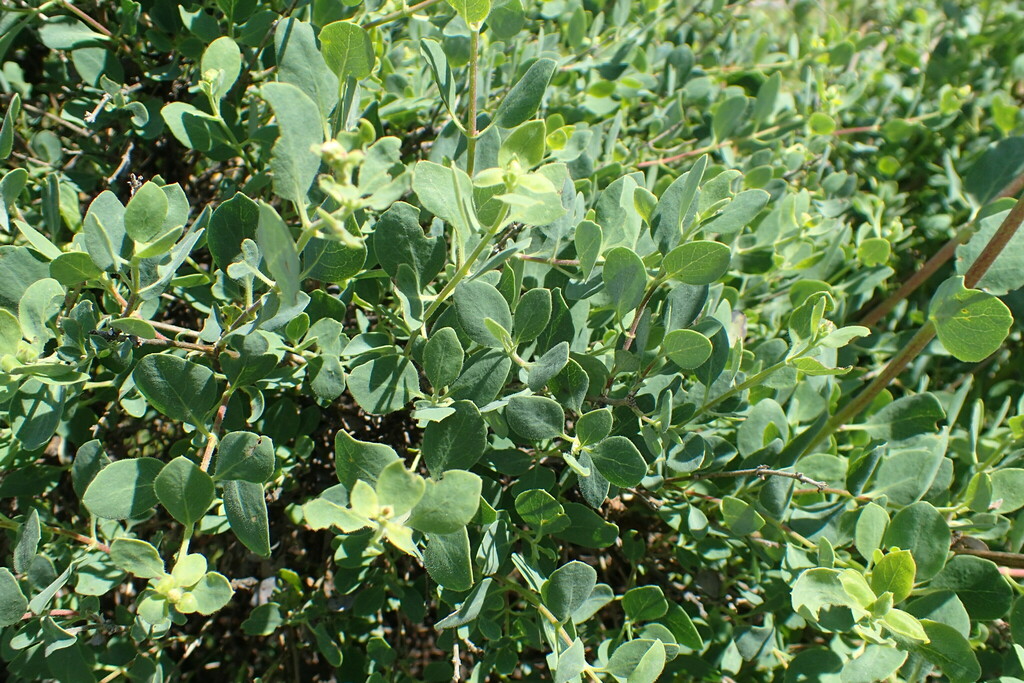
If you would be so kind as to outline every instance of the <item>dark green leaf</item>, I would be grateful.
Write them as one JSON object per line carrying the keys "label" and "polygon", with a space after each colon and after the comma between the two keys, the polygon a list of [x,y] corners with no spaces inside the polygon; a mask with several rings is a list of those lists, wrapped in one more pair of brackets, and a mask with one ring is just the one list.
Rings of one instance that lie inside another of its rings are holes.
{"label": "dark green leaf", "polygon": [[153,487],[159,501],[176,520],[187,526],[201,519],[213,501],[215,489],[213,479],[186,457],[179,456],[167,464],[153,482]]}
{"label": "dark green leaf", "polygon": [[209,368],[173,355],[163,354],[151,354],[139,361],[132,375],[138,389],[152,406],[168,417],[196,425],[202,425],[218,403],[219,395],[217,383],[213,373]]}
{"label": "dark green leaf", "polygon": [[238,539],[250,550],[258,555],[265,557],[270,556],[269,522],[263,486],[252,482],[232,480],[224,482],[223,499],[226,516],[229,524]]}
{"label": "dark green leaf", "polygon": [[421,449],[423,460],[433,477],[440,477],[446,470],[457,469],[468,469],[475,465],[483,454],[487,439],[487,429],[478,409],[472,402],[463,400],[451,404],[454,412],[439,422],[430,422],[424,431]]}
{"label": "dark green leaf", "polygon": [[514,128],[534,116],[538,109],[542,98],[556,66],[556,61],[546,58],[542,58],[534,62],[523,76],[512,88],[499,105],[495,113],[494,122],[504,128]]}
{"label": "dark green leaf", "polygon": [[518,434],[529,441],[539,441],[556,437],[563,433],[565,420],[564,411],[558,403],[548,398],[539,396],[517,396],[510,399],[505,410],[505,415],[510,427]]}
{"label": "dark green leaf", "polygon": [[588,448],[590,454],[594,464],[602,475],[612,484],[622,487],[630,487],[638,485],[647,472],[647,464],[637,448],[629,439],[623,436],[611,436]]}
{"label": "dark green leaf", "polygon": [[154,482],[164,464],[155,458],[143,457],[116,461],[105,467],[95,476],[83,495],[82,502],[90,513],[98,517],[113,519],[126,519],[139,517],[150,511],[157,504],[158,499],[154,489]]}
{"label": "dark green leaf", "polygon": [[597,573],[590,565],[577,561],[571,561],[555,570],[543,585],[541,595],[545,605],[560,622],[566,622],[579,607],[589,598],[595,587],[597,579]]}

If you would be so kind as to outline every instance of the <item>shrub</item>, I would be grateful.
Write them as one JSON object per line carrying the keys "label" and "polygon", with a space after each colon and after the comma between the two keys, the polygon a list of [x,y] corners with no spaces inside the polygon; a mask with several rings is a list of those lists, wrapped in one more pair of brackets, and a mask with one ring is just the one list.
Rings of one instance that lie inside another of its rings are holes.
{"label": "shrub", "polygon": [[953,682],[1022,674],[1020,577],[1024,491],[1018,310],[1024,248],[1014,235],[1024,210],[1011,198],[1021,191],[1019,10],[1014,6],[746,4],[564,0],[334,1],[8,2],[0,5],[3,122],[0,131],[0,487],[10,566],[0,569],[0,651],[13,680],[202,680],[215,669],[235,680],[805,680],[920,680],[936,671]]}

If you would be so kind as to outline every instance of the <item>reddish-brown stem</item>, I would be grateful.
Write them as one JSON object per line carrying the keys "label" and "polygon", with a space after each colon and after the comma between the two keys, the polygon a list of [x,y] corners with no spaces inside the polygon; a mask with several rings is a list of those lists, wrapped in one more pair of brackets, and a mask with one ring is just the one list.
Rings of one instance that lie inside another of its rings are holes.
{"label": "reddish-brown stem", "polygon": [[218,442],[218,437],[224,418],[226,414],[227,406],[233,392],[233,388],[229,385],[226,389],[223,395],[215,417],[213,427],[208,437],[203,453],[200,468],[204,473],[208,471],[211,463],[214,450]]}
{"label": "reddish-brown stem", "polygon": [[955,547],[951,549],[954,554],[970,555],[990,560],[996,564],[1005,567],[1024,569],[1024,554],[979,549]]}
{"label": "reddish-brown stem", "polygon": [[112,37],[113,33],[111,31],[98,21],[94,19],[79,8],[68,2],[62,3],[63,7],[77,16],[82,20],[103,34],[108,37]]}
{"label": "reddish-brown stem", "polygon": [[870,311],[860,320],[860,324],[871,327],[876,325],[883,318],[901,301],[907,297],[920,286],[935,272],[953,256],[957,247],[963,243],[971,233],[967,231],[963,231],[943,245],[921,268],[917,270],[888,298]]}
{"label": "reddish-brown stem", "polygon": [[626,333],[626,340],[623,346],[623,351],[629,351],[636,336],[636,331],[646,307],[652,297],[660,282],[656,279],[650,286],[647,291],[636,310],[634,316],[630,329]]}
{"label": "reddish-brown stem", "polygon": [[[54,609],[45,612],[45,615],[53,617],[72,617],[80,615],[78,611],[69,609]],[[38,615],[31,612],[27,612],[22,616],[22,620],[25,620],[33,618]]]}

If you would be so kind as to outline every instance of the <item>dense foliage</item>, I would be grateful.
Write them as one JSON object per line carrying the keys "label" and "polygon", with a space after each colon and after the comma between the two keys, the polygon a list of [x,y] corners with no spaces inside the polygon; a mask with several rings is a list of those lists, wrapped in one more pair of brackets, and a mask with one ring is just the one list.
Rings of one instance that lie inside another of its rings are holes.
{"label": "dense foliage", "polygon": [[1024,245],[1013,197],[1024,189],[1024,12],[1007,2],[624,0],[192,0],[0,0],[0,525],[5,535],[0,572],[0,655],[14,681],[274,680],[839,681],[1024,679],[1024,463],[1024,394],[1018,288],[1024,284]]}

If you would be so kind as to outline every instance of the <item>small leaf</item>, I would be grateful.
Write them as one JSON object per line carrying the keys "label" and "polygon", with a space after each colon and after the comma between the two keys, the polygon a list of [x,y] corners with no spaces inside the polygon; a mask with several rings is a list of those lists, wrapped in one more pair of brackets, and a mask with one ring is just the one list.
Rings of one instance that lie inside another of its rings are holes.
{"label": "small leaf", "polygon": [[161,353],[147,355],[137,365],[132,375],[137,387],[149,403],[163,414],[175,420],[188,422],[194,425],[203,425],[209,415],[218,403],[219,393],[214,373],[209,368],[176,356]]}
{"label": "small leaf", "polygon": [[641,259],[634,251],[625,247],[616,247],[606,253],[602,276],[608,296],[614,307],[618,318],[622,319],[627,313],[635,309],[642,301],[648,282],[647,272]]}
{"label": "small leaf", "polygon": [[571,561],[555,570],[543,585],[541,591],[541,596],[545,605],[561,623],[565,623],[572,615],[591,595],[596,585],[597,579],[597,574],[593,567],[580,561]]}
{"label": "small leaf", "polygon": [[272,476],[275,466],[275,453],[273,443],[269,437],[243,431],[239,431],[226,434],[219,444],[214,480],[242,480],[262,484]]}
{"label": "small leaf", "polygon": [[359,479],[374,486],[380,473],[391,462],[398,460],[398,456],[389,445],[358,441],[344,430],[339,430],[335,439],[335,464],[339,481],[346,489],[351,490]]}
{"label": "small leaf", "polygon": [[432,476],[439,477],[447,470],[456,469],[469,469],[482,457],[487,441],[487,428],[478,408],[472,402],[462,400],[452,404],[453,413],[438,422],[430,422],[424,430],[421,451],[423,460]]}
{"label": "small leaf", "polygon": [[593,444],[602,440],[610,434],[613,423],[612,414],[610,408],[588,411],[578,419],[575,426],[576,435],[582,446]]}
{"label": "small leaf", "polygon": [[250,550],[260,556],[270,557],[269,524],[263,485],[250,482],[233,480],[225,482],[223,494],[225,512],[229,524],[238,539]]}
{"label": "small leaf", "polygon": [[530,441],[539,441],[556,437],[563,433],[565,420],[564,411],[558,403],[549,398],[538,396],[517,396],[510,399],[505,410],[505,415],[510,427],[519,435]]}
{"label": "small leaf", "polygon": [[209,508],[214,498],[215,488],[213,479],[186,457],[180,455],[166,465],[154,481],[154,490],[161,503],[176,520],[187,526],[193,524],[201,518]]}
{"label": "small leaf", "polygon": [[631,622],[653,621],[662,617],[668,612],[669,605],[661,588],[657,586],[652,585],[648,586],[641,586],[629,589],[622,598],[623,609]]}
{"label": "small leaf", "polygon": [[449,534],[465,528],[475,516],[480,505],[480,496],[482,488],[482,480],[478,475],[462,470],[448,470],[439,481],[427,481],[425,491],[422,497],[413,509],[407,523],[409,527],[428,533]]}
{"label": "small leaf", "polygon": [[742,536],[751,534],[764,526],[765,520],[751,505],[737,498],[731,496],[727,496],[722,500],[721,507],[724,521],[735,534]]}
{"label": "small leaf", "polygon": [[50,263],[50,275],[64,286],[73,286],[99,277],[102,272],[94,263],[91,257],[83,252],[68,252],[60,255]]}
{"label": "small leaf", "polygon": [[913,587],[916,566],[910,552],[905,550],[896,550],[885,555],[875,566],[871,575],[871,588],[877,596],[887,591],[893,593],[893,602],[898,604],[908,597]]}
{"label": "small leaf", "polygon": [[445,588],[456,591],[467,591],[473,586],[473,569],[470,542],[466,529],[464,527],[450,534],[430,534],[423,555],[424,566],[434,581]]}
{"label": "small leaf", "polygon": [[424,495],[426,484],[422,477],[406,469],[404,463],[400,461],[393,461],[383,468],[378,476],[375,488],[379,506],[389,506],[392,511],[390,517],[400,517],[414,508]]}
{"label": "small leaf", "polygon": [[169,206],[167,196],[159,186],[152,182],[147,182],[135,193],[125,208],[124,217],[125,232],[136,242],[144,244],[152,241],[164,232],[164,220],[167,215]]}
{"label": "small leaf", "polygon": [[0,567],[0,627],[6,627],[20,622],[28,607],[28,602],[17,581],[9,569],[5,567]]}
{"label": "small leaf", "polygon": [[139,578],[148,579],[161,577],[166,574],[164,562],[153,545],[143,540],[127,538],[118,538],[111,543],[110,558],[115,566]]}
{"label": "small leaf", "polygon": [[237,80],[242,68],[242,57],[239,47],[230,37],[223,36],[211,42],[202,55],[200,67],[202,77],[207,80],[212,70],[213,74],[211,89],[214,98],[219,100],[225,96]]}
{"label": "small leaf", "polygon": [[[270,167],[273,173],[273,185],[275,194],[304,207],[307,195],[322,161],[317,152],[324,140],[324,129],[323,118],[317,105],[300,88],[288,83],[274,82],[264,84],[260,90],[262,96],[273,109],[278,124],[279,136],[273,147]],[[263,251],[265,258],[272,255],[264,247]],[[261,224],[263,219],[261,205]]]}
{"label": "small leaf", "polygon": [[539,107],[545,91],[556,67],[556,62],[548,58],[541,58],[534,62],[523,76],[512,88],[501,102],[496,110],[494,120],[495,124],[504,128],[513,128],[533,117]]}
{"label": "small leaf", "polygon": [[605,439],[588,449],[594,464],[602,475],[612,484],[622,487],[633,487],[640,483],[647,472],[647,463],[635,445],[627,438],[623,436],[613,436]]}
{"label": "small leaf", "polygon": [[117,461],[105,467],[95,476],[83,495],[82,502],[90,513],[98,517],[113,519],[126,519],[138,517],[150,511],[159,502],[152,484],[163,467],[163,463],[154,458],[145,457]]}
{"label": "small leaf", "polygon": [[443,327],[430,335],[424,348],[423,368],[431,385],[437,390],[450,385],[457,379],[462,370],[465,353],[454,329],[450,327]]}
{"label": "small leaf", "polygon": [[541,120],[526,121],[514,129],[502,142],[498,155],[498,164],[503,168],[507,168],[514,158],[524,170],[532,168],[540,164],[544,156],[546,131],[545,122]]}
{"label": "small leaf", "polygon": [[447,0],[449,5],[453,7],[464,21],[468,24],[478,24],[484,21],[490,12],[491,4],[490,0]]}
{"label": "small leaf", "polygon": [[261,202],[259,206],[259,217],[256,240],[266,261],[267,267],[281,291],[282,302],[287,306],[295,302],[301,286],[299,260],[295,242],[288,227],[271,206]]}
{"label": "small leaf", "polygon": [[501,341],[490,331],[484,321],[489,318],[508,331],[514,326],[507,301],[494,286],[480,280],[462,281],[455,289],[454,296],[455,308],[460,325],[468,337],[479,344],[497,348],[502,347]]}
{"label": "small leaf", "polygon": [[551,291],[544,288],[533,288],[523,294],[516,308],[515,317],[512,331],[517,344],[533,341],[544,331],[550,321],[552,309]]}
{"label": "small leaf", "polygon": [[935,325],[937,334],[944,347],[959,360],[966,362],[980,362],[999,349],[1006,338],[1014,319],[1008,307],[996,297],[980,290],[965,288],[963,277],[957,276],[944,281],[936,290],[929,307],[929,318]]}
{"label": "small leaf", "polygon": [[685,243],[673,249],[664,257],[663,270],[667,276],[690,285],[702,285],[714,283],[728,271],[731,259],[731,252],[728,246],[717,242],[702,240],[698,240]]}
{"label": "small leaf", "polygon": [[693,330],[681,329],[671,331],[666,334],[662,342],[662,349],[672,362],[684,369],[693,369],[699,367],[712,355],[712,344],[707,337]]}
{"label": "small leaf", "polygon": [[368,32],[356,24],[346,21],[336,21],[323,27],[319,34],[323,56],[329,68],[335,73],[342,84],[350,77],[357,80],[365,78],[371,74],[375,59],[372,42]]}
{"label": "small leaf", "polygon": [[230,600],[234,592],[229,581],[222,574],[215,572],[209,572],[190,590],[195,600],[196,612],[205,615],[213,614],[223,608]]}

